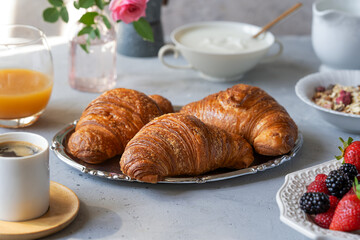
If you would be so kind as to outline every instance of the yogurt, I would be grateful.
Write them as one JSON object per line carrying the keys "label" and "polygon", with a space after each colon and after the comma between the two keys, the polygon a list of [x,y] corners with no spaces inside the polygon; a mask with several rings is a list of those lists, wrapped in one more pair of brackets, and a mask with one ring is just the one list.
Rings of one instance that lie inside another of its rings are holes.
{"label": "yogurt", "polygon": [[185,46],[191,48],[195,49],[199,51],[210,53],[221,53],[225,54],[232,53],[238,53],[250,51],[254,51],[266,48],[271,44],[264,39],[261,38],[261,36],[256,39],[252,38],[252,33],[245,32],[243,29],[238,29],[229,27],[213,26],[202,26],[200,27],[195,27],[187,29],[183,31],[176,37],[179,42]]}

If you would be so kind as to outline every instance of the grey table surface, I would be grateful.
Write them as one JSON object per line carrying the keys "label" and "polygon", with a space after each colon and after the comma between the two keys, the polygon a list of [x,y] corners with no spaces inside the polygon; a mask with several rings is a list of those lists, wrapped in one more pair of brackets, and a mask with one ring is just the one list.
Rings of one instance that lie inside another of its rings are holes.
{"label": "grey table surface", "polygon": [[[316,112],[296,97],[294,87],[297,81],[304,76],[318,71],[320,63],[313,52],[310,37],[285,36],[280,38],[284,45],[284,53],[279,59],[271,63],[261,64],[248,73],[239,82],[225,83],[212,83],[201,79],[196,72],[189,70],[172,70],[163,66],[157,58],[131,58],[118,56],[117,66],[118,72],[117,86],[139,90],[147,94],[160,94],[171,100],[174,105],[182,105],[202,98],[210,94],[227,88],[237,83],[244,83],[259,86],[269,93],[286,108],[297,124],[304,137],[304,144],[297,156],[290,161],[278,167],[254,174],[227,180],[202,184],[188,184],[182,185],[133,183],[107,180],[81,173],[62,162],[51,151],[50,156],[51,180],[65,185],[76,193],[81,202],[79,214],[73,223],[63,230],[45,239],[228,239],[287,239],[298,240],[307,238],[281,222],[279,218],[279,211],[275,198],[277,191],[282,186],[286,174],[333,159],[338,152],[338,137],[358,137],[337,129],[321,119]],[[68,44],[60,44],[52,47],[55,73],[54,88],[50,101],[45,112],[35,124],[27,128],[16,130],[0,129],[0,133],[15,131],[23,131],[37,133],[51,141],[56,132],[72,121],[79,118],[83,110],[92,99],[96,98],[99,94],[85,93],[74,90],[68,85]],[[168,55],[168,61],[184,63],[183,59],[174,59]]]}

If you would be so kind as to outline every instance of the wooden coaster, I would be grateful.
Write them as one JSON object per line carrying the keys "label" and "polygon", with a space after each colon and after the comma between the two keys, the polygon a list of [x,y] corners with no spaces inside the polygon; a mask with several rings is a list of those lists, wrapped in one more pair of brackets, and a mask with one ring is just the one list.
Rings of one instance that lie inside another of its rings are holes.
{"label": "wooden coaster", "polygon": [[35,239],[47,236],[63,229],[73,221],[77,215],[80,203],[78,198],[73,191],[61,184],[51,181],[50,186],[50,206],[48,211],[42,216],[38,218],[26,221],[16,222],[0,221],[0,239],[14,239],[18,240],[27,239]]}

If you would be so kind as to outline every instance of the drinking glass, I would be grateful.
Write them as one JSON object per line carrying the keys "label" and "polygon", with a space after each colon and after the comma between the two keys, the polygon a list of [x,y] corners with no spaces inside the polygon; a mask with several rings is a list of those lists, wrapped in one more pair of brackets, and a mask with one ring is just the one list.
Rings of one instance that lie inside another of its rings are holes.
{"label": "drinking glass", "polygon": [[51,53],[44,33],[35,27],[23,25],[4,25],[0,27],[0,123],[0,127],[13,128],[19,128],[28,126],[34,123],[40,116],[43,112],[50,98],[53,85],[53,65]]}

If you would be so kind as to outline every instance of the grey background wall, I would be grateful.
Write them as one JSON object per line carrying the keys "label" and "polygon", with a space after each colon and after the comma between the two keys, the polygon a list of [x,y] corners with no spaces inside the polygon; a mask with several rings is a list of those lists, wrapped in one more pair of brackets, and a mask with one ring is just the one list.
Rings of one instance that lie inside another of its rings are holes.
{"label": "grey background wall", "polygon": [[[299,1],[293,0],[168,0],[167,5],[162,8],[162,17],[164,32],[167,35],[175,28],[183,24],[196,21],[223,20],[245,22],[261,26],[265,24]],[[36,26],[44,30],[48,36],[64,34],[66,26],[61,23],[51,24],[43,22],[42,17],[42,11],[49,5],[47,0],[0,0],[0,24],[27,24]],[[271,31],[277,35],[306,35],[311,33],[311,10],[312,0],[302,0],[303,7],[291,16],[274,27]]]}

